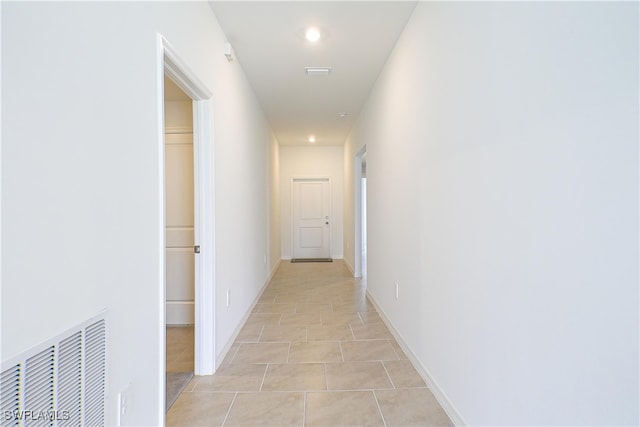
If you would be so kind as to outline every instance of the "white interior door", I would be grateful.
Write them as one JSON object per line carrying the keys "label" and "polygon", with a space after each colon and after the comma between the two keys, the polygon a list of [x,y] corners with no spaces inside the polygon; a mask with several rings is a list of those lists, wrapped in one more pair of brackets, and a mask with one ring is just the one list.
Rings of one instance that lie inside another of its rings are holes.
{"label": "white interior door", "polygon": [[165,159],[166,241],[166,325],[181,325],[194,324],[195,274],[194,233],[194,168],[193,135],[190,131],[165,135]]}
{"label": "white interior door", "polygon": [[322,179],[294,179],[292,189],[293,245],[293,257],[305,259],[312,258],[330,258],[330,227],[331,223],[330,212],[330,182],[328,178]]}

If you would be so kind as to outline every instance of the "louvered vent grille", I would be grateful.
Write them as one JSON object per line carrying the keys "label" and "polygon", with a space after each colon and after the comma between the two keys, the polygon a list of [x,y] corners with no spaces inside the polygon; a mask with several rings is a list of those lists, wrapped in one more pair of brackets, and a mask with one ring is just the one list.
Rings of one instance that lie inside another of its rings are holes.
{"label": "louvered vent grille", "polygon": [[55,348],[52,346],[27,360],[25,369],[24,406],[29,411],[34,411],[36,416],[25,417],[25,421],[24,425],[27,427],[44,427],[53,425],[51,418],[43,415],[52,413],[53,409],[54,371],[54,352]]}
{"label": "louvered vent grille", "polygon": [[2,363],[0,403],[1,408],[0,427],[58,427],[77,426],[96,427],[105,425],[106,359],[106,324],[105,313],[98,316],[18,357]]}
{"label": "louvered vent grille", "polygon": [[74,334],[60,343],[58,355],[58,380],[57,399],[58,407],[63,408],[67,411],[68,417],[61,417],[57,424],[61,427],[74,426],[79,426],[82,415],[82,333],[79,331]]}
{"label": "louvered vent grille", "polygon": [[106,330],[104,321],[102,321],[90,326],[86,332],[85,375],[85,425],[90,426],[97,426],[104,425],[104,406],[105,384]]}
{"label": "louvered vent grille", "polygon": [[18,427],[19,424],[18,417],[4,416],[8,414],[17,414],[20,406],[20,385],[21,365],[17,364],[2,372],[0,379],[1,383],[0,406],[2,411],[2,415],[0,423],[1,427]]}

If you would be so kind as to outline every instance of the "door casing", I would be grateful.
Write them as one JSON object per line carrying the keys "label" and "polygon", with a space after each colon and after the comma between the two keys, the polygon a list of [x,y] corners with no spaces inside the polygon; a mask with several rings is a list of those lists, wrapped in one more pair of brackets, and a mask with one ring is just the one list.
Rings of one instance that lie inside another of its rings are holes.
{"label": "door casing", "polygon": [[331,178],[326,176],[322,177],[317,177],[293,177],[291,181],[291,242],[292,258],[306,258],[295,251],[297,247],[296,240],[296,232],[297,224],[294,206],[296,201],[295,187],[296,183],[327,183],[328,191],[326,195],[326,215],[328,224],[322,226],[328,228],[324,238],[327,246],[326,253],[320,256],[314,256],[313,258],[319,257],[324,258],[331,258],[331,226],[332,216],[331,193]]}
{"label": "door casing", "polygon": [[363,205],[362,190],[362,164],[363,158],[366,154],[366,145],[355,155],[354,164],[354,246],[354,277],[362,277],[363,271],[363,262],[362,258],[363,242],[362,211],[367,208]]}
{"label": "door casing", "polygon": [[164,77],[166,73],[193,101],[194,196],[194,235],[195,245],[200,245],[200,252],[195,261],[195,375],[210,375],[214,373],[216,365],[215,326],[215,229],[214,174],[213,167],[214,163],[212,111],[212,93],[179,55],[177,50],[159,33],[157,39],[157,66],[156,74],[158,105],[158,127],[157,132],[159,139],[157,147],[159,200],[158,213],[159,217],[157,257],[161,260],[158,274],[160,278],[158,298],[157,304],[161,315],[157,322],[160,347],[158,354],[159,360],[158,382],[160,385],[157,397],[160,410],[159,419],[165,420],[165,365],[166,361],[165,312],[166,276],[165,243],[165,185],[164,96]]}

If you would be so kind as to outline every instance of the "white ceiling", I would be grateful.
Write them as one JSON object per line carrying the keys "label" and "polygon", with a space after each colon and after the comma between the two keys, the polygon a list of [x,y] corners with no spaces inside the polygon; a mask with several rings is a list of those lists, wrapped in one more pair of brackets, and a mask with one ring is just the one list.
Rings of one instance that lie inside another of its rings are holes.
{"label": "white ceiling", "polygon": [[[238,2],[210,1],[211,6],[235,53],[235,58],[241,65],[260,102],[281,145],[309,145],[308,135],[316,135],[316,145],[342,145],[346,138],[368,94],[417,2],[392,1],[388,2],[368,1],[341,2],[337,1]],[[328,77],[307,77],[305,67],[330,66],[332,71]],[[323,35],[318,43],[310,43],[304,38],[305,30],[311,26],[318,28]],[[349,113],[345,119],[339,116],[340,112]]]}

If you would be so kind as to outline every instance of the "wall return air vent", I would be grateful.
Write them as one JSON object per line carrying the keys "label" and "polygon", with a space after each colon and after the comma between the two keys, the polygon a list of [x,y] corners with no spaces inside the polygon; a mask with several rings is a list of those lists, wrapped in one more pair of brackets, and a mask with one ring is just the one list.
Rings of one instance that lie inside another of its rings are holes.
{"label": "wall return air vent", "polygon": [[329,67],[305,67],[305,73],[309,76],[328,76],[331,72],[332,69]]}
{"label": "wall return air vent", "polygon": [[48,426],[64,427],[69,426],[84,426],[89,427],[105,425],[106,357],[106,342],[107,326],[105,312],[104,312],[14,358],[3,362],[0,377],[1,382],[0,405],[1,426],[23,427]]}

